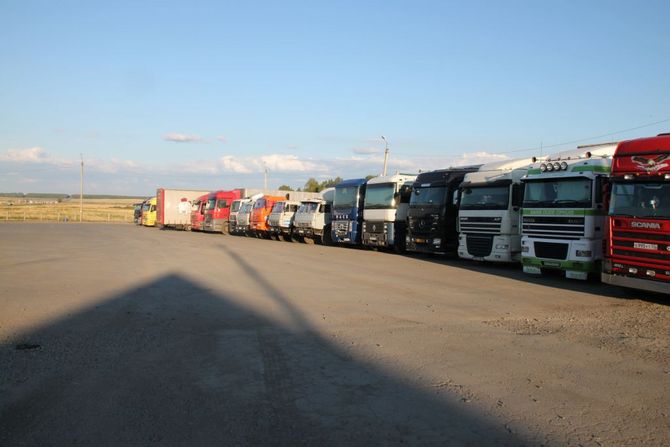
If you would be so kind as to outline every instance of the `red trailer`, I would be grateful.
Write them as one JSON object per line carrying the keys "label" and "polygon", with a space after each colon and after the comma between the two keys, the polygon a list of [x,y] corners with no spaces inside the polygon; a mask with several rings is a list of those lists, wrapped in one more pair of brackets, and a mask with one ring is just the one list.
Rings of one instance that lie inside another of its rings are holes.
{"label": "red trailer", "polygon": [[662,134],[655,137],[620,142],[613,157],[611,176],[611,195],[607,227],[606,250],[602,276],[603,282],[620,286],[662,293],[670,294],[670,134]]}
{"label": "red trailer", "polygon": [[231,205],[234,200],[242,198],[244,191],[240,189],[225,191],[223,190],[210,193],[207,198],[207,203],[204,212],[204,220],[202,230],[208,232],[217,232],[219,233],[228,232],[228,224]]}

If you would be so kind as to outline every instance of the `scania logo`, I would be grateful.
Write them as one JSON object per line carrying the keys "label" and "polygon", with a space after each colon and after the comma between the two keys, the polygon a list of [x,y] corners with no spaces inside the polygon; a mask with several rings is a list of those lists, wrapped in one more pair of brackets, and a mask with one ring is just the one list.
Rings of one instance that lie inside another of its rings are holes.
{"label": "scania logo", "polygon": [[659,223],[651,222],[643,222],[633,221],[629,224],[632,228],[653,229],[661,229],[661,225]]}

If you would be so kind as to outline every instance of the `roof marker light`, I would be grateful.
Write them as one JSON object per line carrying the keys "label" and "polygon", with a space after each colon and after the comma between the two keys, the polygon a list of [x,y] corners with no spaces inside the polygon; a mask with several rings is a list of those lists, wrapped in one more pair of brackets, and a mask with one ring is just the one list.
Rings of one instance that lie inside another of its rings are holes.
{"label": "roof marker light", "polygon": [[624,174],[624,179],[627,180],[633,180],[634,176],[631,174],[626,174],[625,176]]}
{"label": "roof marker light", "polygon": [[585,154],[586,158],[591,158],[592,154],[590,151],[587,151]]}
{"label": "roof marker light", "polygon": [[547,165],[543,163],[543,164],[540,165],[540,171],[543,172],[547,171]]}
{"label": "roof marker light", "polygon": [[562,163],[561,161],[560,168],[563,170],[567,170],[568,166],[567,162],[563,161]]}
{"label": "roof marker light", "polygon": [[548,163],[546,166],[546,170],[550,172],[553,171],[553,167],[552,163]]}
{"label": "roof marker light", "polygon": [[665,181],[666,180],[670,180],[670,173],[666,173],[664,176]]}
{"label": "roof marker light", "polygon": [[555,171],[559,171],[561,168],[561,167],[560,163],[556,162],[554,163],[553,164],[553,168]]}

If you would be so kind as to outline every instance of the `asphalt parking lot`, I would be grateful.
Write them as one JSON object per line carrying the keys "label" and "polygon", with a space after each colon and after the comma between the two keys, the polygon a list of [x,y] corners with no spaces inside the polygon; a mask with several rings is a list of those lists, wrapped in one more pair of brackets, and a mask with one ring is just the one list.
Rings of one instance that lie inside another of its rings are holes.
{"label": "asphalt parking lot", "polygon": [[0,224],[0,444],[5,445],[449,445],[670,445],[670,298],[625,291],[596,283],[524,275],[517,266],[493,266],[429,256],[399,256],[388,253],[207,234],[169,231],[125,225],[83,224]]}

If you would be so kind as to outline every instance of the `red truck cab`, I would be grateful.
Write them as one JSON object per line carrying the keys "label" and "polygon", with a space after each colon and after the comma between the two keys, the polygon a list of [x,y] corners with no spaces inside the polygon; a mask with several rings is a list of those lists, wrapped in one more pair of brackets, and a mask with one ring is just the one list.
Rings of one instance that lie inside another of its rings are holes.
{"label": "red truck cab", "polygon": [[199,197],[194,201],[192,205],[191,216],[191,231],[202,231],[204,219],[204,209],[207,204],[208,193]]}
{"label": "red truck cab", "polygon": [[254,234],[260,237],[269,237],[270,233],[269,232],[268,218],[276,202],[286,200],[288,197],[278,196],[264,195],[254,203],[253,209],[250,218],[250,231]]}
{"label": "red truck cab", "polygon": [[611,192],[607,228],[605,260],[603,266],[602,281],[614,285],[666,294],[670,293],[670,134],[662,134],[658,136],[620,142],[613,157],[611,176]]}
{"label": "red truck cab", "polygon": [[225,191],[221,190],[209,194],[207,198],[207,202],[204,213],[203,231],[210,232],[227,233],[231,206],[233,201],[241,198],[242,191],[236,190]]}

